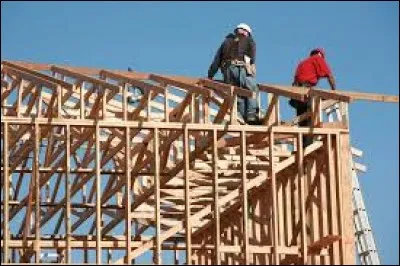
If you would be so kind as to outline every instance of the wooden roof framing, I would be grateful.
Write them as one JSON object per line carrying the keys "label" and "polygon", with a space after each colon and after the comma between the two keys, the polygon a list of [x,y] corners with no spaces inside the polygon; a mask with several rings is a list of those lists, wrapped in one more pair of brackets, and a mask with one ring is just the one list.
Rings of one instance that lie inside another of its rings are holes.
{"label": "wooden roof framing", "polygon": [[[346,227],[352,217],[346,157],[350,148],[348,144],[348,103],[357,100],[398,102],[398,96],[394,96],[341,91],[329,91],[259,83],[260,92],[269,94],[269,101],[262,127],[245,125],[237,116],[235,100],[238,96],[251,97],[252,93],[245,89],[206,79],[133,72],[10,61],[2,61],[1,111],[2,115],[2,188],[7,197],[1,202],[5,217],[1,224],[3,233],[1,243],[7,262],[46,262],[40,257],[44,249],[55,249],[58,262],[71,263],[71,256],[78,250],[85,252],[81,263],[89,263],[88,250],[96,250],[96,263],[103,262],[102,249],[125,250],[124,255],[109,258],[109,263],[128,263],[145,252],[152,251],[157,264],[162,264],[163,250],[185,251],[189,264],[214,263],[332,263],[345,264],[354,261],[351,229]],[[313,102],[312,110],[289,121],[281,121],[279,101],[280,97],[303,100],[308,96]],[[323,121],[322,112],[338,104],[344,119],[343,123]],[[142,88],[144,94],[138,96],[137,103],[130,102],[130,87]],[[302,136],[312,134],[317,140],[310,146],[302,149]],[[297,127],[298,123],[307,118],[312,118],[312,126],[308,128]],[[148,229],[153,229],[152,236],[147,234]]]}

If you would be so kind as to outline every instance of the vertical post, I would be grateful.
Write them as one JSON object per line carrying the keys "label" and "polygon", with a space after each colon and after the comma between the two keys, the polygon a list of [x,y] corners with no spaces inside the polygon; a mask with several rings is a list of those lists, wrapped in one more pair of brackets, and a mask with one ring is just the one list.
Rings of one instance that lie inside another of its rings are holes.
{"label": "vertical post", "polygon": [[17,107],[16,109],[18,119],[20,117],[21,117],[22,98],[22,94],[25,83],[25,81],[23,80],[21,80],[20,85],[18,89],[17,102]]}
{"label": "vertical post", "polygon": [[152,91],[150,90],[148,94],[147,109],[147,121],[150,121],[151,119],[151,103],[152,95]]}
{"label": "vertical post", "polygon": [[233,124],[237,124],[237,93],[235,93],[234,85],[230,87],[231,91],[230,94],[232,102],[231,109],[231,119],[230,123]]}
{"label": "vertical post", "polygon": [[122,104],[123,116],[123,120],[126,121],[127,121],[127,91],[128,88],[127,83],[123,83],[121,87],[123,91],[122,90],[123,100]]}
{"label": "vertical post", "polygon": [[349,128],[349,120],[348,103],[346,102],[340,102],[340,111],[341,109],[342,120],[346,128]]}
{"label": "vertical post", "polygon": [[343,244],[342,242],[343,250],[343,264],[355,264],[355,251],[354,230],[353,217],[352,194],[352,179],[350,161],[350,155],[351,157],[350,148],[349,137],[348,133],[340,134],[340,143],[339,150],[340,156],[337,162],[341,164],[339,170],[341,175],[340,178],[341,184],[339,188],[341,192],[342,206],[341,214],[342,222],[342,227],[343,231],[341,231]]}
{"label": "vertical post", "polygon": [[186,265],[191,265],[192,261],[192,257],[191,236],[191,225],[190,218],[191,214],[190,207],[191,203],[190,202],[190,180],[189,157],[189,137],[188,130],[185,126],[183,139],[184,145],[184,160],[185,166],[184,171],[185,199],[185,216],[186,238]]}
{"label": "vertical post", "polygon": [[241,156],[242,174],[241,172],[242,178],[242,201],[243,223],[243,246],[244,260],[244,264],[247,265],[249,264],[249,252],[248,247],[249,243],[248,232],[248,207],[247,184],[247,163],[246,154],[247,150],[246,143],[246,131],[242,131],[240,132],[241,138]]}
{"label": "vertical post", "polygon": [[191,118],[191,122],[193,123],[197,122],[195,121],[196,115],[196,105],[195,100],[196,102],[196,97],[195,93],[191,93],[191,102],[190,106]]}
{"label": "vertical post", "polygon": [[276,102],[274,110],[275,112],[275,124],[278,125],[280,124],[280,107],[279,96],[277,95],[275,95],[276,99]]}
{"label": "vertical post", "polygon": [[154,173],[155,173],[154,177],[155,195],[155,199],[156,205],[155,203],[156,223],[156,236],[155,259],[155,263],[158,265],[162,264],[161,257],[161,227],[160,218],[161,220],[160,211],[160,166],[159,143],[159,129],[155,127],[154,132],[154,154],[155,158],[154,162],[155,166]]}
{"label": "vertical post", "polygon": [[9,127],[7,122],[4,122],[4,126],[3,153],[4,166],[3,170],[4,182],[3,192],[4,204],[4,229],[3,233],[4,243],[3,249],[4,255],[3,260],[4,264],[9,262],[9,231],[10,233],[9,224],[9,205],[10,191],[9,187],[10,187],[9,164]]}
{"label": "vertical post", "polygon": [[[61,85],[57,85],[57,114],[58,118],[61,118],[61,111],[62,107],[61,103],[62,99],[62,89]],[[40,104],[41,100],[39,97],[39,102]],[[38,110],[38,114],[40,114],[40,110]]]}
{"label": "vertical post", "polygon": [[304,186],[304,178],[305,180],[304,171],[304,162],[303,157],[304,159],[303,140],[303,134],[298,132],[297,139],[297,158],[298,164],[297,162],[298,170],[298,186],[300,194],[299,200],[300,202],[300,211],[301,233],[301,245],[302,261],[303,265],[307,263],[308,253],[307,246],[307,242],[306,219],[305,199]]}
{"label": "vertical post", "polygon": [[169,97],[168,90],[168,86],[166,83],[164,90],[164,102],[165,118],[165,122],[169,122]]}
{"label": "vertical post", "polygon": [[204,122],[205,124],[209,122],[209,100],[208,96],[204,95],[203,96],[204,112]]}
{"label": "vertical post", "polygon": [[80,85],[80,119],[84,119],[85,117],[85,108],[84,95],[84,91],[85,83],[83,80],[82,83]]}
{"label": "vertical post", "polygon": [[96,169],[96,262],[97,264],[101,264],[102,259],[102,255],[101,238],[102,238],[101,229],[102,218],[101,211],[101,184],[100,161],[100,156],[101,152],[100,141],[100,129],[98,124],[96,124],[95,133],[95,149],[96,163],[95,161]]}
{"label": "vertical post", "polygon": [[341,152],[340,139],[340,135],[338,132],[335,137],[336,138],[335,147],[336,152],[335,155],[336,164],[335,165],[335,169],[337,174],[336,183],[336,194],[338,210],[338,216],[337,214],[339,225],[339,233],[342,238],[339,241],[340,264],[344,264],[345,246],[344,234],[343,211],[343,200],[342,173]]}
{"label": "vertical post", "polygon": [[268,109],[266,110],[271,110],[271,111],[266,113],[266,115],[267,117],[269,113],[269,118],[267,122],[267,126],[277,123],[277,111],[278,109],[276,103],[277,105],[277,96],[271,93],[268,93],[267,95],[268,105]]}
{"label": "vertical post", "polygon": [[66,227],[66,252],[65,256],[67,264],[71,262],[71,202],[70,169],[70,156],[71,158],[70,149],[70,125],[68,124],[67,123],[66,128],[65,144],[66,146],[66,174],[65,178],[66,200],[66,221],[65,219]]}
{"label": "vertical post", "polygon": [[279,259],[278,248],[279,244],[278,235],[279,234],[278,229],[278,216],[277,218],[278,212],[277,200],[276,181],[276,176],[274,166],[274,132],[271,130],[269,133],[270,146],[269,153],[270,170],[271,184],[272,206],[273,231],[273,249],[274,263],[275,265],[279,265]]}
{"label": "vertical post", "polygon": [[220,241],[220,218],[219,211],[218,188],[218,161],[217,138],[217,131],[215,128],[213,131],[213,143],[212,147],[213,153],[213,187],[214,209],[214,221],[215,229],[214,227],[215,253],[215,262],[216,266],[221,264]]}
{"label": "vertical post", "polygon": [[35,125],[35,133],[34,160],[34,167],[35,175],[34,173],[35,181],[35,242],[34,246],[35,252],[35,263],[40,263],[40,223],[40,181],[39,166],[40,146],[40,139],[39,141],[40,135],[40,130],[39,126],[36,122]]}
{"label": "vertical post", "polygon": [[[332,133],[327,136],[327,152],[328,172],[329,170],[328,177],[328,185],[329,189],[327,190],[328,194],[329,203],[328,208],[328,220],[330,225],[329,228],[329,234],[334,235],[338,235],[338,224],[339,222],[337,212],[338,214],[337,199],[336,191],[337,189],[335,182],[337,180],[337,176],[335,173],[335,160],[334,155],[332,149]],[[330,264],[335,265],[340,264],[339,254],[338,243],[334,243],[332,248]]]}
{"label": "vertical post", "polygon": [[126,233],[126,260],[127,258],[126,264],[131,264],[132,242],[132,230],[131,207],[131,159],[131,147],[130,128],[126,126],[125,139],[125,173],[126,177],[125,192],[125,208],[126,214],[125,212],[126,217],[125,221]]}
{"label": "vertical post", "polygon": [[100,92],[102,96],[102,115],[103,119],[106,119],[107,115],[106,103],[107,101],[107,88],[105,86],[101,85],[99,86],[99,90],[101,90],[101,92]]}

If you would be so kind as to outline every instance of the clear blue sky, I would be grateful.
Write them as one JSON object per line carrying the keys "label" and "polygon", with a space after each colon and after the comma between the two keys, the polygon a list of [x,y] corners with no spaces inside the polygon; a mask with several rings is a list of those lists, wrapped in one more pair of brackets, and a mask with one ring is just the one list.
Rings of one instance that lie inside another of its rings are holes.
{"label": "clear blue sky", "polygon": [[[237,2],[37,2],[1,2],[1,59],[33,61],[37,62],[114,69],[126,69],[128,65],[139,71],[192,76],[197,77],[206,75],[208,67],[218,46],[235,25],[242,21],[252,26],[257,46],[257,82],[264,83],[290,84],[295,66],[314,47],[325,47],[327,59],[335,74],[339,89],[399,95],[399,2]],[[382,260],[386,264],[399,264],[399,104],[359,102],[350,105],[351,139],[353,146],[365,151],[361,162],[368,167],[368,172],[360,177],[366,203]],[[286,101],[282,101],[283,117],[288,118],[295,114],[287,106]],[[320,83],[320,87],[329,88],[325,81]]]}

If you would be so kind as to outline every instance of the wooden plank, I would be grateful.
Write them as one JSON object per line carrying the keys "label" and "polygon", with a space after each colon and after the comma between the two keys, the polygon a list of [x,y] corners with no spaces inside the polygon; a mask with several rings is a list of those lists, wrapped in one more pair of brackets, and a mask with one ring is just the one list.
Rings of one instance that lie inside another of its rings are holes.
{"label": "wooden plank", "polygon": [[193,92],[197,94],[210,96],[210,90],[206,88],[195,85],[190,85],[186,83],[178,81],[168,77],[159,75],[151,74],[149,79],[156,81],[160,83],[162,83],[183,89]]}
{"label": "wooden plank", "polygon": [[154,191],[155,198],[155,212],[156,226],[155,251],[154,256],[155,260],[154,260],[157,265],[162,265],[161,256],[161,246],[162,242],[161,235],[161,221],[160,210],[161,212],[160,205],[160,159],[159,150],[160,152],[159,145],[159,131],[157,127],[154,130],[154,169],[155,173],[154,178],[154,182],[155,192]]}
{"label": "wooden plank", "polygon": [[47,80],[52,83],[55,84],[62,86],[64,88],[71,90],[72,88],[72,84],[69,83],[51,76],[41,73],[35,70],[30,69],[22,65],[13,63],[14,62],[6,61],[2,61],[2,63],[4,66],[8,66],[20,71],[31,74],[31,75]]}
{"label": "wooden plank", "polygon": [[277,85],[258,84],[260,91],[262,91],[276,95],[284,96],[289,98],[296,99],[302,101],[304,101],[309,89],[301,87],[285,87]]}
{"label": "wooden plank", "polygon": [[342,198],[341,196],[342,202],[341,201],[342,208],[341,213],[342,227],[343,231],[341,232],[343,239],[343,260],[344,264],[355,264],[355,247],[354,232],[353,217],[352,194],[352,179],[350,161],[350,156],[349,134],[340,134],[340,151],[339,149],[340,157],[340,179],[341,183],[339,187],[341,190]]}
{"label": "wooden plank", "polygon": [[116,85],[106,82],[103,80],[89,76],[89,75],[82,74],[70,68],[61,67],[53,65],[50,69],[55,72],[63,75],[73,77],[79,80],[86,81],[87,81],[96,85],[104,86],[105,88],[110,89],[117,92],[119,91],[119,87]]}
{"label": "wooden plank", "polygon": [[269,160],[270,164],[269,169],[271,180],[271,185],[272,205],[272,209],[273,237],[273,241],[272,241],[274,249],[273,252],[273,256],[275,265],[279,265],[279,255],[278,251],[279,241],[278,237],[279,237],[278,213],[277,198],[277,191],[275,166],[273,162],[274,154],[274,132],[271,130],[269,133],[270,146],[269,153]]}
{"label": "wooden plank", "polygon": [[200,79],[199,85],[203,86],[228,94],[232,97],[235,93],[239,96],[246,97],[253,97],[253,93],[252,91],[228,84],[222,82],[218,82],[213,80],[207,79]]}
{"label": "wooden plank", "polygon": [[398,103],[399,101],[399,96],[389,95],[370,93],[355,92],[347,91],[338,91],[335,93],[339,93],[345,96],[350,97],[351,100],[357,100],[374,101],[392,103]]}
{"label": "wooden plank", "polygon": [[[327,151],[328,175],[328,186],[327,191],[328,197],[327,195],[328,201],[328,214],[329,234],[333,235],[339,233],[338,225],[339,223],[338,217],[337,198],[337,192],[336,181],[338,177],[335,171],[335,158],[333,153],[332,144],[332,140],[333,136],[328,134],[327,139],[327,146],[326,153]],[[332,265],[336,265],[340,263],[339,247],[339,243],[334,243],[330,252],[331,258],[330,262]]]}
{"label": "wooden plank", "polygon": [[95,131],[95,156],[96,176],[95,180],[96,190],[96,263],[101,265],[102,261],[102,234],[101,229],[102,225],[101,200],[102,195],[101,191],[101,187],[100,158],[101,151],[100,140],[100,128],[98,124],[96,124]]}
{"label": "wooden plank", "polygon": [[303,264],[306,264],[308,255],[307,242],[306,219],[306,213],[305,204],[306,200],[305,195],[305,187],[304,180],[305,182],[304,169],[304,161],[303,138],[303,134],[299,133],[297,136],[297,156],[298,176],[299,174],[298,181],[298,186],[300,193],[299,202],[300,200],[300,211],[301,233],[301,257]]}
{"label": "wooden plank", "polygon": [[125,217],[126,249],[126,259],[125,263],[130,265],[132,258],[131,254],[132,248],[132,213],[130,208],[131,204],[131,186],[132,188],[131,179],[131,160],[132,162],[131,153],[131,145],[130,128],[126,126],[125,135],[125,167],[126,167],[125,171],[126,175],[125,176],[126,180],[125,189],[125,213],[126,219]]}
{"label": "wooden plank", "polygon": [[191,213],[190,207],[191,208],[190,184],[189,153],[189,136],[188,129],[185,127],[183,137],[184,149],[183,153],[185,165],[184,171],[185,201],[185,224],[186,256],[186,265],[192,265],[192,241],[191,237],[192,231],[190,219]]}
{"label": "wooden plank", "polygon": [[50,81],[46,78],[40,77],[30,73],[24,72],[26,71],[19,70],[9,66],[4,66],[3,69],[6,73],[20,77],[24,80],[37,84],[41,84],[51,89],[55,89],[57,88],[57,84]]}
{"label": "wooden plank", "polygon": [[214,260],[215,265],[221,265],[221,258],[220,247],[221,243],[220,236],[221,231],[220,230],[220,219],[219,196],[218,189],[219,191],[218,180],[218,173],[219,175],[218,166],[218,152],[217,135],[217,131],[213,129],[213,140],[212,145],[213,161],[212,165],[213,169],[213,190],[214,212],[214,218],[213,216],[215,228],[214,228],[215,262]]}
{"label": "wooden plank", "polygon": [[41,214],[40,203],[41,198],[40,195],[40,174],[38,170],[39,168],[40,145],[40,129],[38,124],[35,124],[34,128],[35,130],[34,136],[35,140],[34,149],[34,166],[35,172],[34,176],[35,180],[34,182],[35,186],[35,240],[34,244],[35,256],[35,263],[40,263],[40,256],[41,252],[40,241],[40,218]]}
{"label": "wooden plank", "polygon": [[70,148],[71,142],[71,136],[70,138],[71,133],[69,124],[65,128],[66,132],[65,137],[65,142],[66,148],[65,146],[66,154],[65,158],[66,164],[65,179],[66,203],[65,201],[66,209],[65,223],[66,237],[65,263],[67,263],[67,264],[71,262],[71,226],[71,182],[70,177],[71,179],[70,172],[71,164],[70,160],[71,154]]}
{"label": "wooden plank", "polygon": [[320,89],[312,88],[311,90],[310,88],[308,95],[311,97],[317,96],[321,97],[325,99],[336,100],[343,102],[350,102],[351,100],[352,99],[348,96],[341,94],[340,92],[328,91]]}
{"label": "wooden plank", "polygon": [[3,251],[3,263],[8,263],[10,252],[9,247],[10,236],[9,215],[10,183],[9,162],[9,127],[8,123],[4,123],[3,126],[3,161],[4,166],[3,170],[4,186],[3,185],[4,210],[3,208],[4,214],[4,218],[3,239],[4,243],[2,243]]}
{"label": "wooden plank", "polygon": [[164,88],[160,86],[153,84],[147,83],[143,81],[129,77],[127,74],[122,74],[111,71],[105,70],[101,70],[99,74],[112,79],[121,81],[125,83],[131,84],[132,86],[141,88],[145,90],[149,90],[154,91],[159,94],[164,92]]}
{"label": "wooden plank", "polygon": [[248,220],[248,197],[247,192],[248,194],[247,185],[247,171],[246,167],[247,163],[246,156],[247,152],[246,141],[246,131],[240,131],[241,143],[240,147],[241,151],[241,157],[240,155],[242,170],[241,168],[242,182],[242,210],[243,218],[242,222],[243,228],[243,247],[242,251],[244,255],[244,264],[248,266],[249,262],[250,257],[249,250],[249,243]]}

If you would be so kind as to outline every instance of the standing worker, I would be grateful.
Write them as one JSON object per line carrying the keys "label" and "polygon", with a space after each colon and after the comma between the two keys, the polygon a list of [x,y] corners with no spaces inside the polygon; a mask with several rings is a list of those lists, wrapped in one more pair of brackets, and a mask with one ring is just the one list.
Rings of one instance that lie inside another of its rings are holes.
{"label": "standing worker", "polygon": [[[306,59],[300,62],[296,70],[294,80],[292,86],[304,87],[308,87],[310,88],[316,86],[320,78],[327,78],[329,83],[332,90],[336,90],[335,80],[331,70],[328,64],[325,59],[325,54],[324,49],[320,48],[316,48],[310,52],[310,56]],[[311,110],[311,100],[307,98],[306,103],[298,100],[292,99],[288,102],[292,107],[296,109],[297,116],[299,116],[306,112]],[[305,136],[303,139],[303,147],[310,145],[312,142],[312,137]],[[299,123],[300,126],[311,126],[311,120],[312,119],[308,118]]]}
{"label": "standing worker", "polygon": [[208,71],[208,78],[212,79],[220,67],[223,74],[225,83],[248,89],[255,94],[255,98],[238,97],[238,109],[247,124],[256,125],[261,124],[258,114],[258,98],[259,90],[255,80],[256,69],[255,65],[256,47],[255,41],[252,37],[252,30],[246,23],[240,23],[231,34],[227,35],[225,39],[219,48]]}

